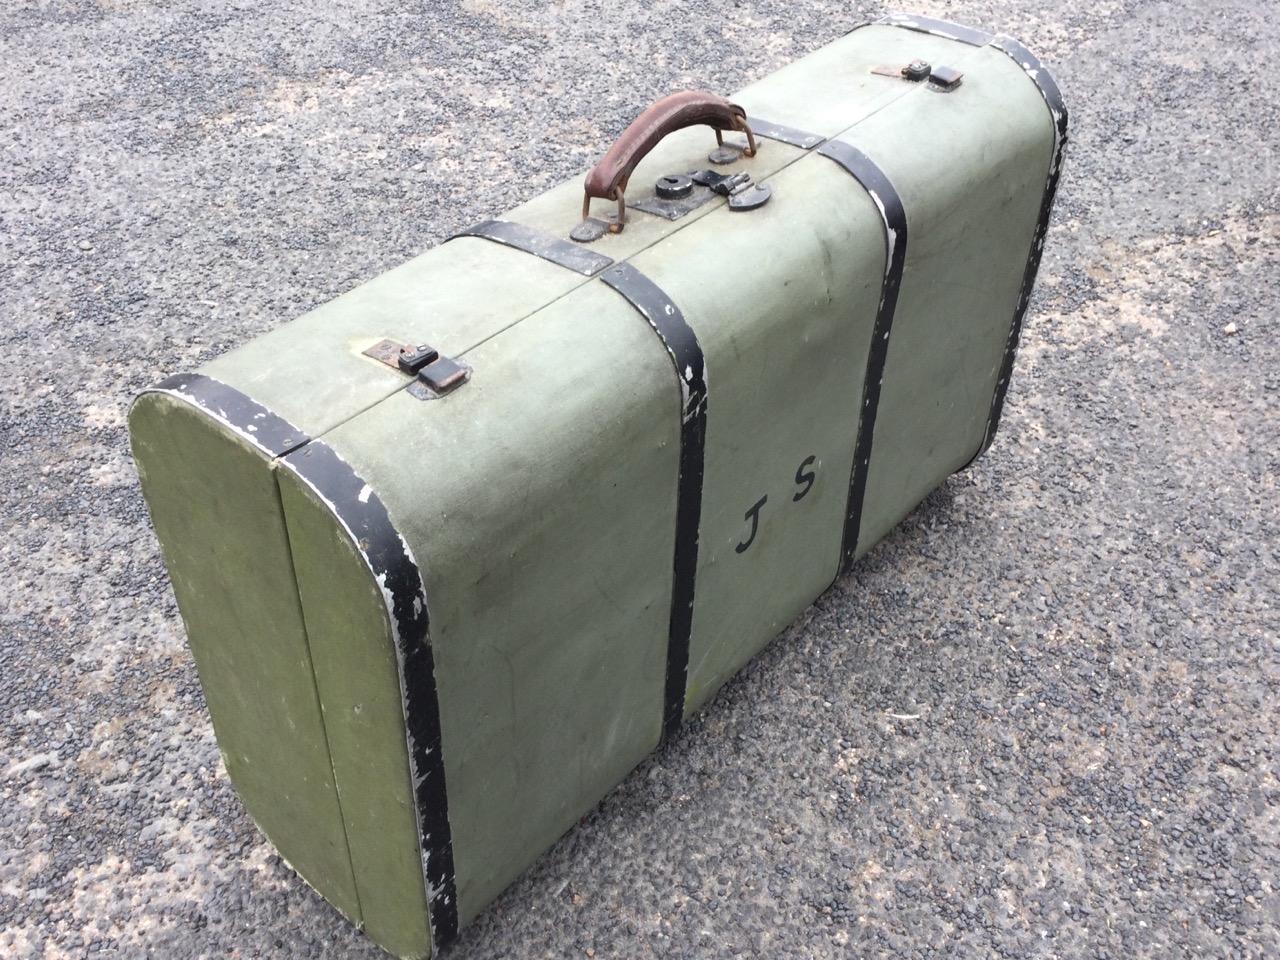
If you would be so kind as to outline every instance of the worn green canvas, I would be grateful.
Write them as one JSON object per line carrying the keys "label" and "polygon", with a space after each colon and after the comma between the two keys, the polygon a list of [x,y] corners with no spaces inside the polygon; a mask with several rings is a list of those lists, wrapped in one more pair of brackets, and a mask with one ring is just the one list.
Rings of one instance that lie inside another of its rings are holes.
{"label": "worn green canvas", "polygon": [[[754,156],[722,154],[705,126],[666,136],[630,175],[626,226],[581,244],[583,181],[567,182],[197,370],[141,394],[129,417],[132,447],[227,770],[252,817],[295,870],[394,955],[428,957],[480,911],[936,486],[987,448],[997,429],[1061,162],[1067,118],[1054,81],[1017,42],[934,21],[897,17],[864,27],[729,98],[744,108],[759,145]],[[672,218],[643,210],[660,176],[703,172],[750,177],[738,190],[768,188],[768,201],[743,211],[718,194]],[[397,366],[397,349],[429,345],[466,377],[450,391]]]}

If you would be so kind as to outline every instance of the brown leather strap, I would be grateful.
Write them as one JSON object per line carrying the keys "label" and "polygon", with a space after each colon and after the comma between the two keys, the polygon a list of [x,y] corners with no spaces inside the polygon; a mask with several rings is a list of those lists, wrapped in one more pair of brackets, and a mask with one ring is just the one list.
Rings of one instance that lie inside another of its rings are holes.
{"label": "brown leather strap", "polygon": [[616,233],[622,229],[625,212],[624,192],[631,174],[637,165],[663,137],[679,129],[695,125],[707,125],[715,129],[718,143],[722,141],[721,131],[743,131],[748,138],[747,157],[755,154],[755,141],[747,122],[743,108],[711,93],[700,91],[687,91],[667,96],[650,106],[626,128],[586,177],[583,217],[588,217],[591,197],[618,201],[618,223],[610,228]]}

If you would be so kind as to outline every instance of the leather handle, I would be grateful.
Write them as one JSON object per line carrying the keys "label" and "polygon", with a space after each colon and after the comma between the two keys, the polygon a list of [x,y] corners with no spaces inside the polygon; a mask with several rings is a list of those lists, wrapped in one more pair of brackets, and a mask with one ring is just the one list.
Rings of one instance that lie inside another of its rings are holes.
{"label": "leather handle", "polygon": [[610,232],[622,232],[625,220],[625,203],[624,194],[630,175],[638,164],[666,135],[683,128],[696,125],[710,125],[716,132],[717,143],[723,143],[722,130],[745,132],[748,141],[745,156],[754,156],[756,149],[755,139],[747,123],[745,109],[716,95],[702,91],[685,91],[668,96],[654,103],[639,115],[621,134],[586,177],[583,218],[587,218],[592,197],[618,202],[617,223],[610,226]]}

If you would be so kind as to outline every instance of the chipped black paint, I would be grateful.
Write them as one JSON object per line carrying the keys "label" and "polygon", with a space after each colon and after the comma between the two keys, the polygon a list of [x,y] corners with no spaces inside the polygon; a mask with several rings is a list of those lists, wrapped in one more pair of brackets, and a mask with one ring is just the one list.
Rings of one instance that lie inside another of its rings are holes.
{"label": "chipped black paint", "polygon": [[822,143],[825,138],[820,135],[801,130],[755,117],[748,117],[748,124],[756,136],[778,141],[804,149],[810,149]]}
{"label": "chipped black paint", "polygon": [[1049,110],[1054,130],[1054,146],[1038,219],[990,410],[983,441],[975,459],[990,447],[998,428],[1011,377],[1021,331],[1037,275],[1056,195],[1068,134],[1068,112],[1059,88],[1051,75],[1028,49],[1013,38],[1001,35],[992,40],[992,45],[1018,63],[1037,86]]}
{"label": "chipped black paint", "polygon": [[656,284],[630,264],[620,263],[607,270],[600,279],[628,300],[656,332],[673,360],[682,393],[682,408],[676,526],[663,724],[664,740],[679,728],[683,718],[695,592],[704,467],[707,414],[707,387],[703,351],[679,309]]}
{"label": "chipped black paint", "polygon": [[430,642],[427,600],[420,571],[405,541],[396,530],[382,502],[358,474],[326,443],[316,440],[282,458],[282,464],[296,474],[333,512],[362,556],[384,595],[397,648],[409,751],[434,949],[456,937],[458,922],[455,876],[441,740],[441,727],[433,658]]}
{"label": "chipped black paint", "polygon": [[885,272],[867,360],[843,537],[841,572],[848,569],[856,554],[868,476],[875,424],[896,304],[902,280],[907,248],[907,220],[904,207],[896,189],[879,167],[857,148],[840,141],[830,141],[817,151],[838,164],[855,178],[869,194],[881,216],[885,234],[886,254]]}
{"label": "chipped black paint", "polygon": [[613,263],[611,258],[588,250],[579,245],[514,222],[492,219],[476,224],[461,231],[449,239],[467,236],[484,238],[534,255],[588,277],[593,277]]}
{"label": "chipped black paint", "polygon": [[188,373],[175,375],[148,389],[143,393],[165,393],[179,398],[205,411],[273,459],[307,443],[310,439],[303,431],[237,390],[208,376]]}

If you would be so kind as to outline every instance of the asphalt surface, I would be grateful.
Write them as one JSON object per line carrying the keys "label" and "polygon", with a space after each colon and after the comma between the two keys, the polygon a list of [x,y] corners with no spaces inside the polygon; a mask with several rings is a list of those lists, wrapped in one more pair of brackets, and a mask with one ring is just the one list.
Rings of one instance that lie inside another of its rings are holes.
{"label": "asphalt surface", "polygon": [[[1277,778],[1280,545],[1278,71],[1280,19],[1261,2],[921,2],[914,10],[1019,37],[1056,73],[1073,114],[1068,164],[1000,435],[988,455],[948,482],[466,930],[447,957],[1272,957],[1280,955],[1280,783]],[[225,776],[127,449],[124,414],[136,390],[239,344],[587,166],[647,102],[684,86],[731,92],[883,11],[833,2],[535,2],[8,0],[0,14],[0,389],[3,599],[0,632],[0,956],[377,957],[383,954],[285,867],[251,824]]]}

